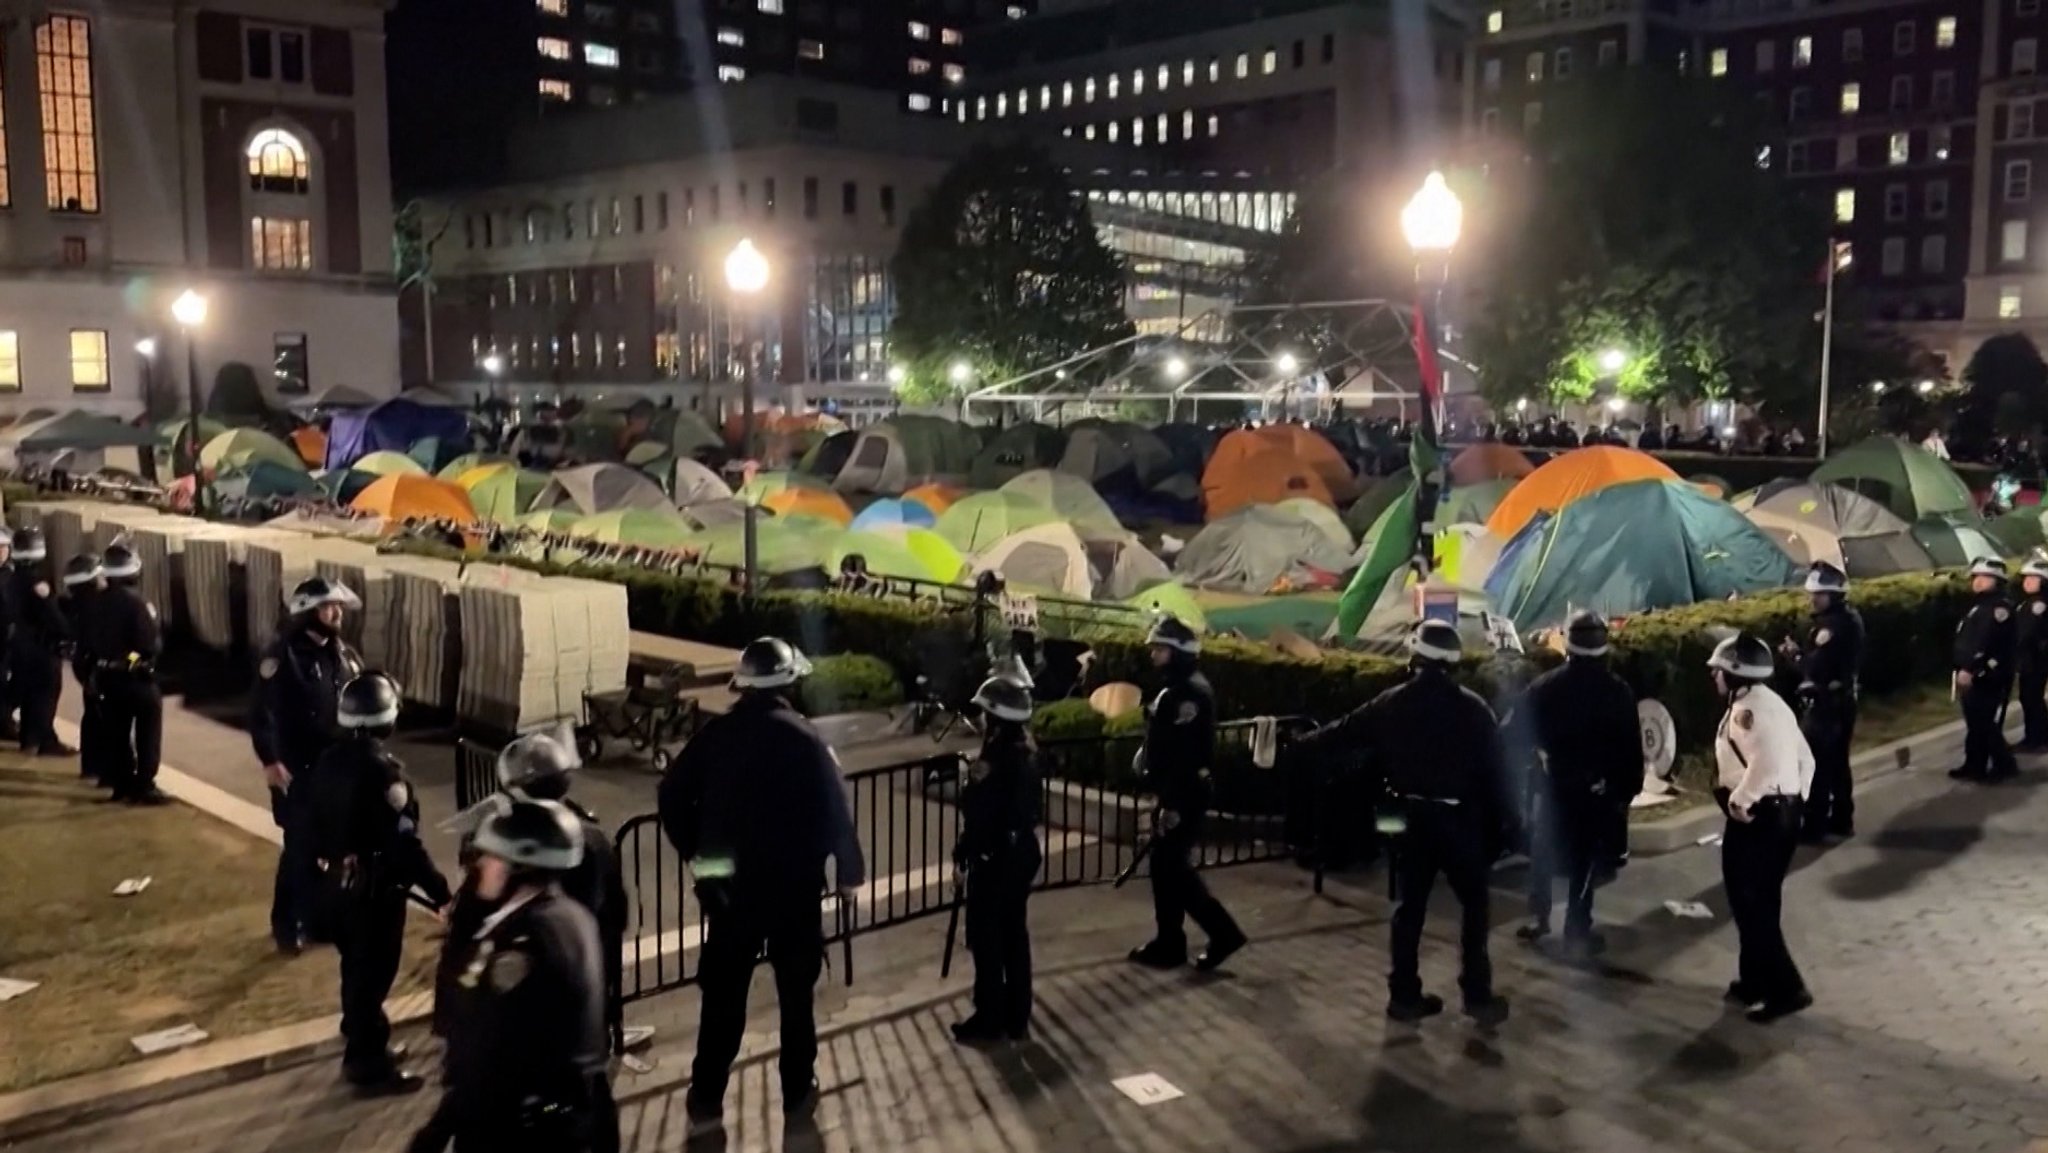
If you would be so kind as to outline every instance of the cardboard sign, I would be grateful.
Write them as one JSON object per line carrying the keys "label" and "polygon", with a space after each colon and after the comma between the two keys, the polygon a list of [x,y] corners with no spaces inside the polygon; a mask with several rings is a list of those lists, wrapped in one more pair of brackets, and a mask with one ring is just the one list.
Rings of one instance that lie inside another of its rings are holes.
{"label": "cardboard sign", "polygon": [[1000,612],[1005,627],[1012,630],[1037,632],[1039,623],[1039,611],[1038,598],[1028,594],[1013,594],[1005,592],[1001,595]]}

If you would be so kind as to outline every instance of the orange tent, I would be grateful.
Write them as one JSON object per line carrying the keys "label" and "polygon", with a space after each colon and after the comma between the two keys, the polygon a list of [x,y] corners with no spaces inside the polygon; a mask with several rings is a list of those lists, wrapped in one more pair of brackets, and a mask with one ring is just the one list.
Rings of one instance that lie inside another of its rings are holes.
{"label": "orange tent", "polygon": [[764,497],[760,505],[781,517],[808,516],[828,520],[843,527],[849,525],[853,517],[852,510],[838,494],[832,491],[800,488],[787,488]]}
{"label": "orange tent", "polygon": [[326,433],[317,426],[307,425],[294,430],[289,437],[290,443],[309,468],[321,468],[324,464],[328,439]]}
{"label": "orange tent", "polygon": [[1497,443],[1479,443],[1466,448],[1453,457],[1449,465],[1451,483],[1455,486],[1470,485],[1498,479],[1520,479],[1531,474],[1536,468],[1523,453],[1508,445]]}
{"label": "orange tent", "polygon": [[364,489],[351,503],[351,508],[376,514],[389,520],[426,519],[445,519],[461,524],[475,523],[476,517],[467,495],[455,485],[425,475],[395,474],[380,478]]}
{"label": "orange tent", "polygon": [[948,485],[936,483],[928,483],[911,489],[905,493],[902,499],[920,504],[936,516],[942,514],[966,494],[965,490]]}
{"label": "orange tent", "polygon": [[1518,483],[1488,518],[1487,532],[1502,540],[1510,539],[1540,512],[1554,512],[1583,497],[1615,484],[1646,479],[1679,480],[1675,471],[1649,455],[1636,450],[1611,446],[1595,446],[1570,451],[1550,460]]}
{"label": "orange tent", "polygon": [[1299,463],[1315,473],[1335,500],[1348,501],[1358,494],[1359,486],[1349,465],[1331,442],[1320,434],[1305,426],[1291,423],[1278,423],[1254,430],[1258,436],[1292,456]]}
{"label": "orange tent", "polygon": [[1251,430],[1237,430],[1222,437],[1203,472],[1202,483],[1208,520],[1215,520],[1248,505],[1276,503],[1285,499],[1306,497],[1335,508],[1335,500],[1319,472],[1271,439]]}

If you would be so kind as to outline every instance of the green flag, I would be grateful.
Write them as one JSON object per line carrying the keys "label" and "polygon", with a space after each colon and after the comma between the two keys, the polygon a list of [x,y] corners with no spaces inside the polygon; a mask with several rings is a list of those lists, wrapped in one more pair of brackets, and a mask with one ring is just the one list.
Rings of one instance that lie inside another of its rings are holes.
{"label": "green flag", "polygon": [[1419,434],[1411,439],[1410,454],[1411,471],[1416,478],[1383,518],[1381,532],[1362,566],[1357,570],[1340,600],[1336,624],[1338,636],[1355,637],[1393,578],[1409,563],[1413,555],[1418,525],[1416,507],[1418,490],[1438,464],[1439,454],[1431,442]]}

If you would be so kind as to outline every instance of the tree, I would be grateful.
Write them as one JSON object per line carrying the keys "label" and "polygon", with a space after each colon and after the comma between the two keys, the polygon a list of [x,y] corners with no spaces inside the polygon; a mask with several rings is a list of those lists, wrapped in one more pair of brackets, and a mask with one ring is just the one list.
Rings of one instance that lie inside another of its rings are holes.
{"label": "tree", "polygon": [[[1728,97],[1726,87],[1650,68],[1602,72],[1576,79],[1559,98],[1546,101],[1544,121],[1528,136],[1529,162],[1520,169],[1496,166],[1499,221],[1484,257],[1486,306],[1467,331],[1484,390],[1498,405],[1524,395],[1582,399],[1610,389],[1647,402],[1731,399],[1768,408],[1814,400],[1821,266],[1826,249],[1827,219],[1771,170],[1766,130],[1749,102]],[[1610,348],[1623,354],[1620,371],[1604,353]]]}
{"label": "tree", "polygon": [[2048,366],[2031,340],[2021,333],[2005,333],[1989,338],[1977,347],[1961,376],[1965,386],[1954,430],[1959,447],[1982,445],[1994,435],[2025,436],[2039,429],[2048,415]]}
{"label": "tree", "polygon": [[231,361],[220,365],[207,400],[207,413],[236,420],[252,421],[267,415],[269,406],[254,370],[246,363]]}
{"label": "tree", "polygon": [[1026,372],[1127,337],[1134,331],[1125,311],[1122,263],[1099,240],[1087,207],[1059,167],[1034,145],[1010,143],[977,148],[950,170],[908,219],[892,267],[898,300],[891,345],[906,376],[897,389],[910,401],[927,403],[956,397],[961,388],[952,366],[964,362],[981,383]]}

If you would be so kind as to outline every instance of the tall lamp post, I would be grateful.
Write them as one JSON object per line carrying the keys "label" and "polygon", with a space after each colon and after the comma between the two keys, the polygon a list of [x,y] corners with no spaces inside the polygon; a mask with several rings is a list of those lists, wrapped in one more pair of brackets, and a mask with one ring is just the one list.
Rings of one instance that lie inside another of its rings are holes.
{"label": "tall lamp post", "polygon": [[203,407],[198,360],[196,351],[197,329],[206,322],[209,310],[208,298],[194,290],[188,288],[174,300],[171,307],[172,317],[182,331],[188,355],[188,415],[184,432],[185,451],[182,456],[185,467],[194,478],[194,509],[203,513],[206,508],[206,486],[200,472],[201,435],[200,420]]}
{"label": "tall lamp post", "polygon": [[1826,459],[1828,450],[1833,316],[1837,273],[1850,267],[1853,257],[1849,244],[1831,240],[1824,270],[1824,305],[1821,318],[1823,329],[1819,374],[1819,408],[1816,427],[1816,446],[1818,459]]}
{"label": "tall lamp post", "polygon": [[1430,572],[1433,522],[1441,479],[1437,448],[1444,392],[1438,354],[1441,302],[1453,251],[1462,230],[1463,208],[1440,172],[1432,171],[1401,211],[1400,224],[1415,257],[1416,293],[1414,335],[1421,391],[1420,425],[1411,443],[1411,462],[1415,475],[1415,509],[1416,537],[1412,563],[1418,582],[1426,580]]}
{"label": "tall lamp post", "polygon": [[[770,276],[769,263],[750,238],[742,238],[726,257],[724,267],[726,281],[736,300],[735,315],[752,311],[738,308],[737,301],[757,299],[767,286]],[[762,359],[751,354],[752,339],[749,339],[750,356],[742,377],[741,416],[742,443],[741,450],[744,458],[753,459],[755,411],[755,376]],[[743,509],[743,545],[744,563],[742,589],[750,597],[755,591],[757,572],[757,507],[748,502]]]}
{"label": "tall lamp post", "polygon": [[137,341],[134,347],[139,359],[141,374],[141,393],[145,412],[154,420],[157,382],[155,371],[155,358],[159,346],[153,337],[145,337]]}

